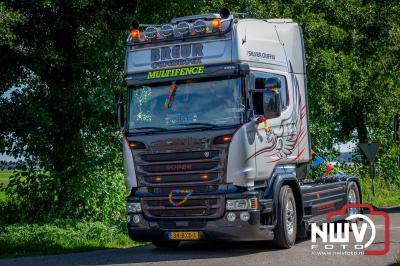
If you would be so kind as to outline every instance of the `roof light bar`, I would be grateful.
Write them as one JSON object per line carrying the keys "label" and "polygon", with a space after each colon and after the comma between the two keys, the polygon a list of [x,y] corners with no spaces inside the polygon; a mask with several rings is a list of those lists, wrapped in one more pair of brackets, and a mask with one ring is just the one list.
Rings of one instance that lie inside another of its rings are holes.
{"label": "roof light bar", "polygon": [[173,36],[174,34],[174,29],[172,25],[170,24],[166,24],[162,26],[160,30],[161,35],[165,38],[169,38]]}
{"label": "roof light bar", "polygon": [[202,33],[207,32],[208,28],[206,22],[203,20],[196,20],[193,25],[194,31],[197,33]]}
{"label": "roof light bar", "polygon": [[[131,30],[127,40],[127,45],[131,44],[160,42],[172,39],[180,39],[195,38],[208,35],[218,35],[228,33],[232,28],[233,22],[233,17],[227,8],[222,8],[219,14],[214,13],[183,17],[173,19],[170,24],[157,25],[149,24],[140,24],[138,20],[133,20],[131,24]],[[139,27],[147,27],[142,33],[139,31]]]}
{"label": "roof light bar", "polygon": [[181,35],[186,35],[190,33],[190,24],[188,22],[184,21],[179,23],[178,22],[177,29]]}
{"label": "roof light bar", "polygon": [[156,27],[150,26],[148,27],[147,27],[144,33],[144,35],[146,38],[146,39],[150,40],[157,39],[158,35],[158,31]]}

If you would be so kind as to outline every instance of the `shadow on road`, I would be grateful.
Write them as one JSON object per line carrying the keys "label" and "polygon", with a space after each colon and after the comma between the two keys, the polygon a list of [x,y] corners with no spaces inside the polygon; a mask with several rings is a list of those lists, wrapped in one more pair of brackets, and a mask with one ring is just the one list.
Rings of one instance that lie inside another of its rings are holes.
{"label": "shadow on road", "polygon": [[185,260],[224,258],[248,255],[264,252],[275,251],[275,249],[270,242],[251,242],[229,243],[191,242],[186,242],[175,248],[157,248],[152,245],[134,248],[115,249],[95,251],[91,252],[75,253],[61,255],[41,256],[25,258],[20,258],[8,260],[0,260],[0,265],[94,265],[142,263],[148,263],[167,262]]}

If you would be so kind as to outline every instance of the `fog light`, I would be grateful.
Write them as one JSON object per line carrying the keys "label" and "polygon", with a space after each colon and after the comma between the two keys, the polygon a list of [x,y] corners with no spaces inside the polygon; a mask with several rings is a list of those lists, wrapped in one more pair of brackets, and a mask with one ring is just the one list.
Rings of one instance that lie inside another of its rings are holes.
{"label": "fog light", "polygon": [[228,212],[226,216],[228,221],[231,222],[235,221],[236,217],[236,214],[232,212]]}
{"label": "fog light", "polygon": [[133,215],[132,217],[132,221],[136,224],[138,224],[140,221],[140,216],[138,215]]}
{"label": "fog light", "polygon": [[240,217],[241,220],[245,222],[249,221],[250,217],[250,216],[249,212],[241,212]]}

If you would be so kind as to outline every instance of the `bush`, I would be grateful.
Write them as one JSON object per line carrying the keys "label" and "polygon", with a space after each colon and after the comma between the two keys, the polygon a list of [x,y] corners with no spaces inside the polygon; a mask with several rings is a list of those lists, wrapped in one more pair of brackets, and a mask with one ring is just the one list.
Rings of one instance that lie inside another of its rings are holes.
{"label": "bush", "polygon": [[348,165],[340,166],[341,171],[342,171],[348,175],[351,175],[359,178],[360,180],[363,202],[371,204],[377,207],[385,207],[399,205],[400,203],[400,181],[396,179],[397,180],[389,180],[385,178],[385,174],[377,170],[377,175],[374,181],[375,183],[375,198],[373,195],[371,187],[371,181],[369,173],[369,167],[358,164]]}
{"label": "bush", "polygon": [[111,225],[99,222],[91,222],[72,220],[55,220],[54,222],[41,224],[26,224],[0,225],[0,248],[1,252],[0,257],[53,254],[56,253],[65,253],[75,251],[79,251],[108,248],[126,247],[138,245],[128,238],[125,224]]}
{"label": "bush", "polygon": [[46,173],[40,170],[28,169],[16,172],[10,176],[8,185],[5,187],[0,187],[0,193],[4,193],[5,197],[0,202],[0,210],[2,214],[0,218],[0,224],[22,222],[42,222],[51,221],[58,218],[77,219],[82,219],[92,221],[100,221],[108,223],[120,222],[125,216],[125,202],[126,192],[123,175],[121,155],[113,150],[109,154],[99,159],[91,158],[81,164],[80,171],[64,184],[67,188],[62,202],[60,199],[60,190],[59,185],[53,173]]}

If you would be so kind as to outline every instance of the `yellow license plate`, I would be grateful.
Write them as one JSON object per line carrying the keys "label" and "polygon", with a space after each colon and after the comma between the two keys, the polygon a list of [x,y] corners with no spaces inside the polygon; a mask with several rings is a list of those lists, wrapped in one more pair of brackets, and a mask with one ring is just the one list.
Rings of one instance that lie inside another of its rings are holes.
{"label": "yellow license plate", "polygon": [[171,240],[198,240],[199,238],[199,232],[193,231],[187,231],[185,232],[169,232],[168,235],[168,239]]}

